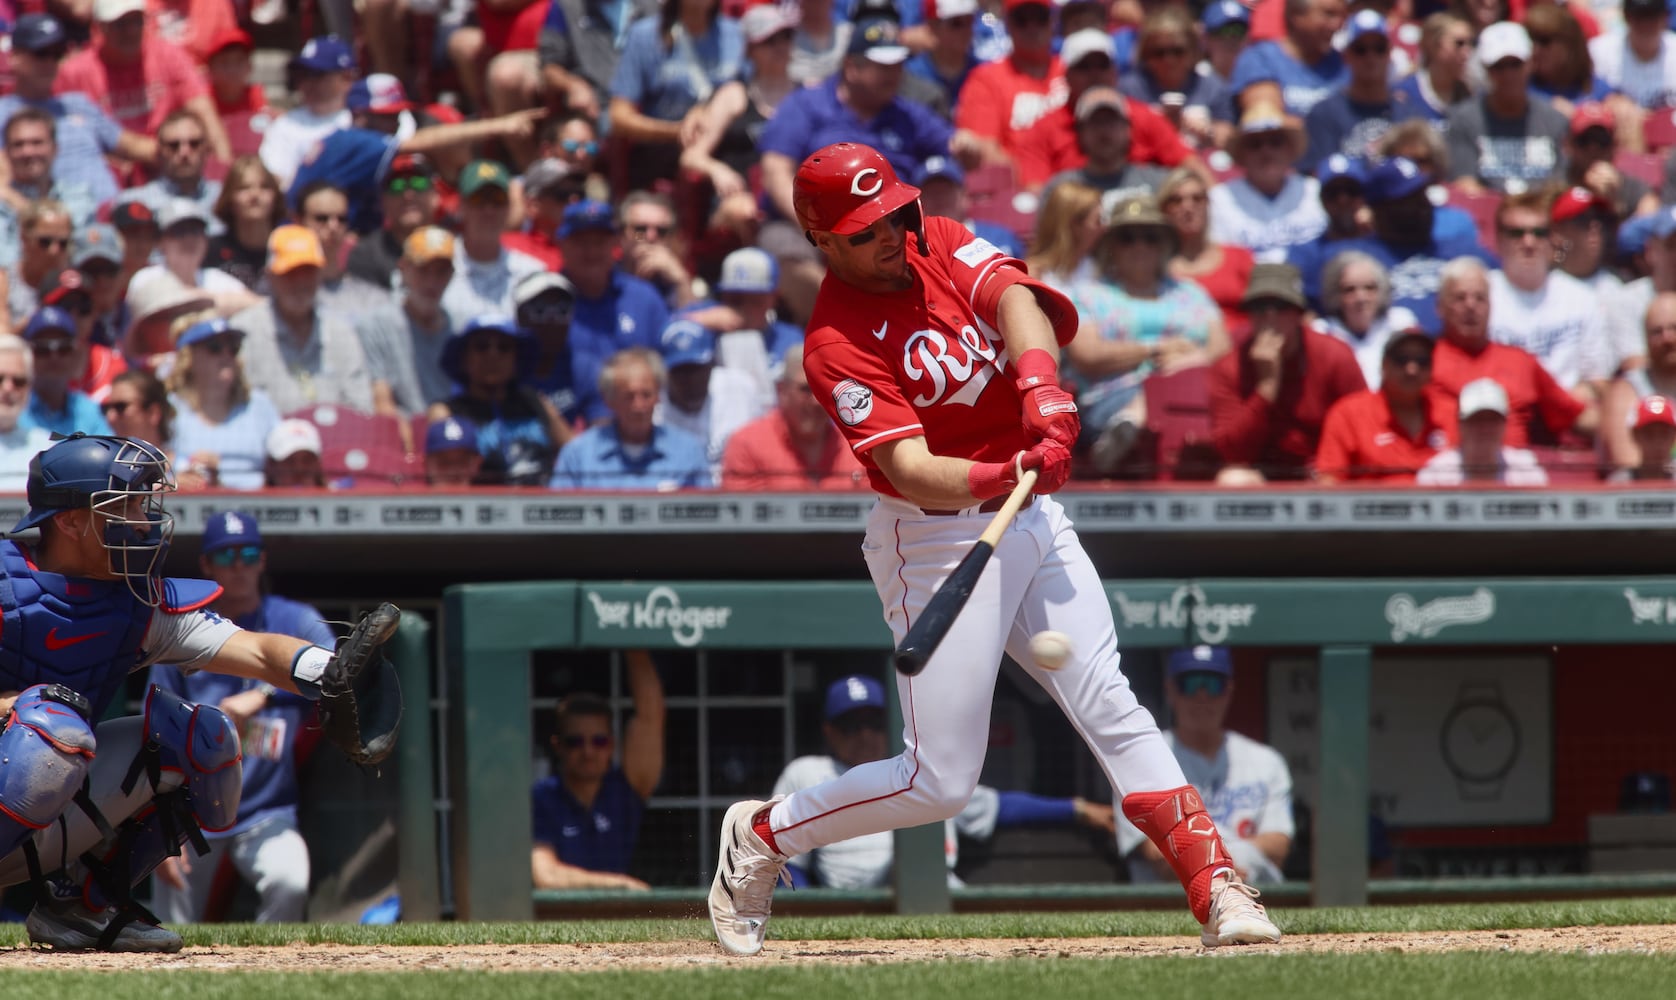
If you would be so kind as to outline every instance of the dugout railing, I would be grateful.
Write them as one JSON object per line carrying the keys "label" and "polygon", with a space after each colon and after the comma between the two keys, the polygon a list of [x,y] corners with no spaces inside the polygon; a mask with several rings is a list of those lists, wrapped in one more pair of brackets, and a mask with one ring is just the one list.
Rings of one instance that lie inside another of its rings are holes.
{"label": "dugout railing", "polygon": [[[1455,580],[1268,580],[1216,579],[1107,581],[1122,648],[1141,651],[1201,643],[1309,650],[1318,664],[1318,757],[1313,822],[1312,884],[1281,886],[1276,898],[1325,905],[1357,905],[1424,894],[1527,892],[1561,895],[1587,891],[1668,891],[1676,881],[1662,874],[1629,879],[1593,876],[1421,884],[1404,880],[1370,884],[1367,873],[1370,719],[1375,654],[1454,647],[1512,648],[1582,645],[1660,646],[1676,641],[1676,577]],[[877,652],[880,677],[886,676],[889,639],[870,586],[857,582],[558,582],[470,584],[452,587],[443,595],[441,680],[448,688],[446,720],[452,808],[450,863],[455,914],[462,919],[528,919],[534,911],[529,872],[532,651],[547,649],[775,650],[813,648]],[[402,881],[406,913],[422,918],[437,898],[430,733],[410,724],[402,742]],[[899,833],[895,892],[848,894],[850,905],[915,913],[949,910],[939,826]],[[660,890],[632,901],[606,893],[542,894],[545,901],[603,906],[695,901],[700,890]],[[1462,729],[1459,705],[1443,720],[1440,753],[1450,756],[1449,739],[1495,741],[1493,712]],[[1145,899],[1169,888],[1093,886],[1054,891],[1061,900]],[[1496,759],[1448,761],[1462,783],[1494,784]],[[986,887],[961,891],[962,902],[993,900],[1000,906],[1029,894],[1016,888]],[[412,709],[429,665],[404,666]],[[425,638],[417,628],[404,634],[404,657],[423,658]],[[1466,711],[1483,711],[1482,700],[1468,699]]]}

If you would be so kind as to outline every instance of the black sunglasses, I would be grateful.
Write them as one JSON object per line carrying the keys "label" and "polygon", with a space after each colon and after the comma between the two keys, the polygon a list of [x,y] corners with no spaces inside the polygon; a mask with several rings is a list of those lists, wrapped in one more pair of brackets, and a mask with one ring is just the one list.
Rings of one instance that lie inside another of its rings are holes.
{"label": "black sunglasses", "polygon": [[585,745],[590,745],[596,749],[602,749],[607,747],[611,744],[612,738],[609,734],[594,734],[590,737],[581,735],[567,735],[563,737],[562,742],[567,749],[575,750],[580,749]]}
{"label": "black sunglasses", "polygon": [[[911,206],[903,206],[884,218],[893,229],[903,229],[907,227],[911,212]],[[876,235],[874,230],[871,226],[867,229],[848,237],[849,245],[857,247],[865,245],[873,240]]]}
{"label": "black sunglasses", "polygon": [[1546,226],[1518,227],[1500,226],[1499,231],[1505,237],[1516,241],[1521,240],[1527,236],[1532,236],[1538,239],[1545,239],[1549,237],[1551,232],[1550,227]]}

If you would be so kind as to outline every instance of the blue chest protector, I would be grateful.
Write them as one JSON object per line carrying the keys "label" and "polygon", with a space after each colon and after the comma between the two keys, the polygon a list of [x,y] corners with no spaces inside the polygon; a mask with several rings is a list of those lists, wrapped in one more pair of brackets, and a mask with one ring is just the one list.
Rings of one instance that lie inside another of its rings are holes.
{"label": "blue chest protector", "polygon": [[[134,596],[125,582],[71,578],[34,568],[20,545],[0,543],[0,690],[23,690],[37,684],[59,683],[78,691],[91,702],[91,719],[100,720],[122,690],[126,676],[141,665],[143,641],[154,611]],[[209,605],[220,593],[219,586],[206,580],[165,580],[163,609],[176,612],[195,610]]]}

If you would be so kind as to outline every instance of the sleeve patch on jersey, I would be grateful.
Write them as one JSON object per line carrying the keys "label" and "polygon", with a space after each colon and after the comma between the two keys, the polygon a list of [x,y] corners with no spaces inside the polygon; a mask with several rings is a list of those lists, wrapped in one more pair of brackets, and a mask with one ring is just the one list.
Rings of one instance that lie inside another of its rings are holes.
{"label": "sleeve patch on jersey", "polygon": [[996,256],[1004,256],[999,248],[981,237],[975,239],[952,252],[953,257],[969,267],[976,268],[979,264]]}
{"label": "sleeve patch on jersey", "polygon": [[840,420],[848,426],[855,426],[861,423],[870,415],[873,405],[873,390],[853,379],[844,379],[832,391],[836,412]]}

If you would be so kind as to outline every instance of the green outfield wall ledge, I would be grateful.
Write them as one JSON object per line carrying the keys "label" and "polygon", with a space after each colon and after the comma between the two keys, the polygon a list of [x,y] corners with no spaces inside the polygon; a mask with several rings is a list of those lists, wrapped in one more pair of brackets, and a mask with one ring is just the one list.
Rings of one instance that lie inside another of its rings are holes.
{"label": "green outfield wall ledge", "polygon": [[[1203,579],[1104,582],[1124,648],[1154,648],[1201,643],[1249,646],[1346,644],[1376,646],[1583,643],[1588,645],[1676,642],[1676,577],[1509,579],[1473,581],[1300,579],[1296,580]],[[470,584],[449,588],[448,594],[486,627],[473,629],[469,645],[476,649],[593,648],[778,648],[883,649],[891,643],[873,589],[866,582],[565,582]]]}

